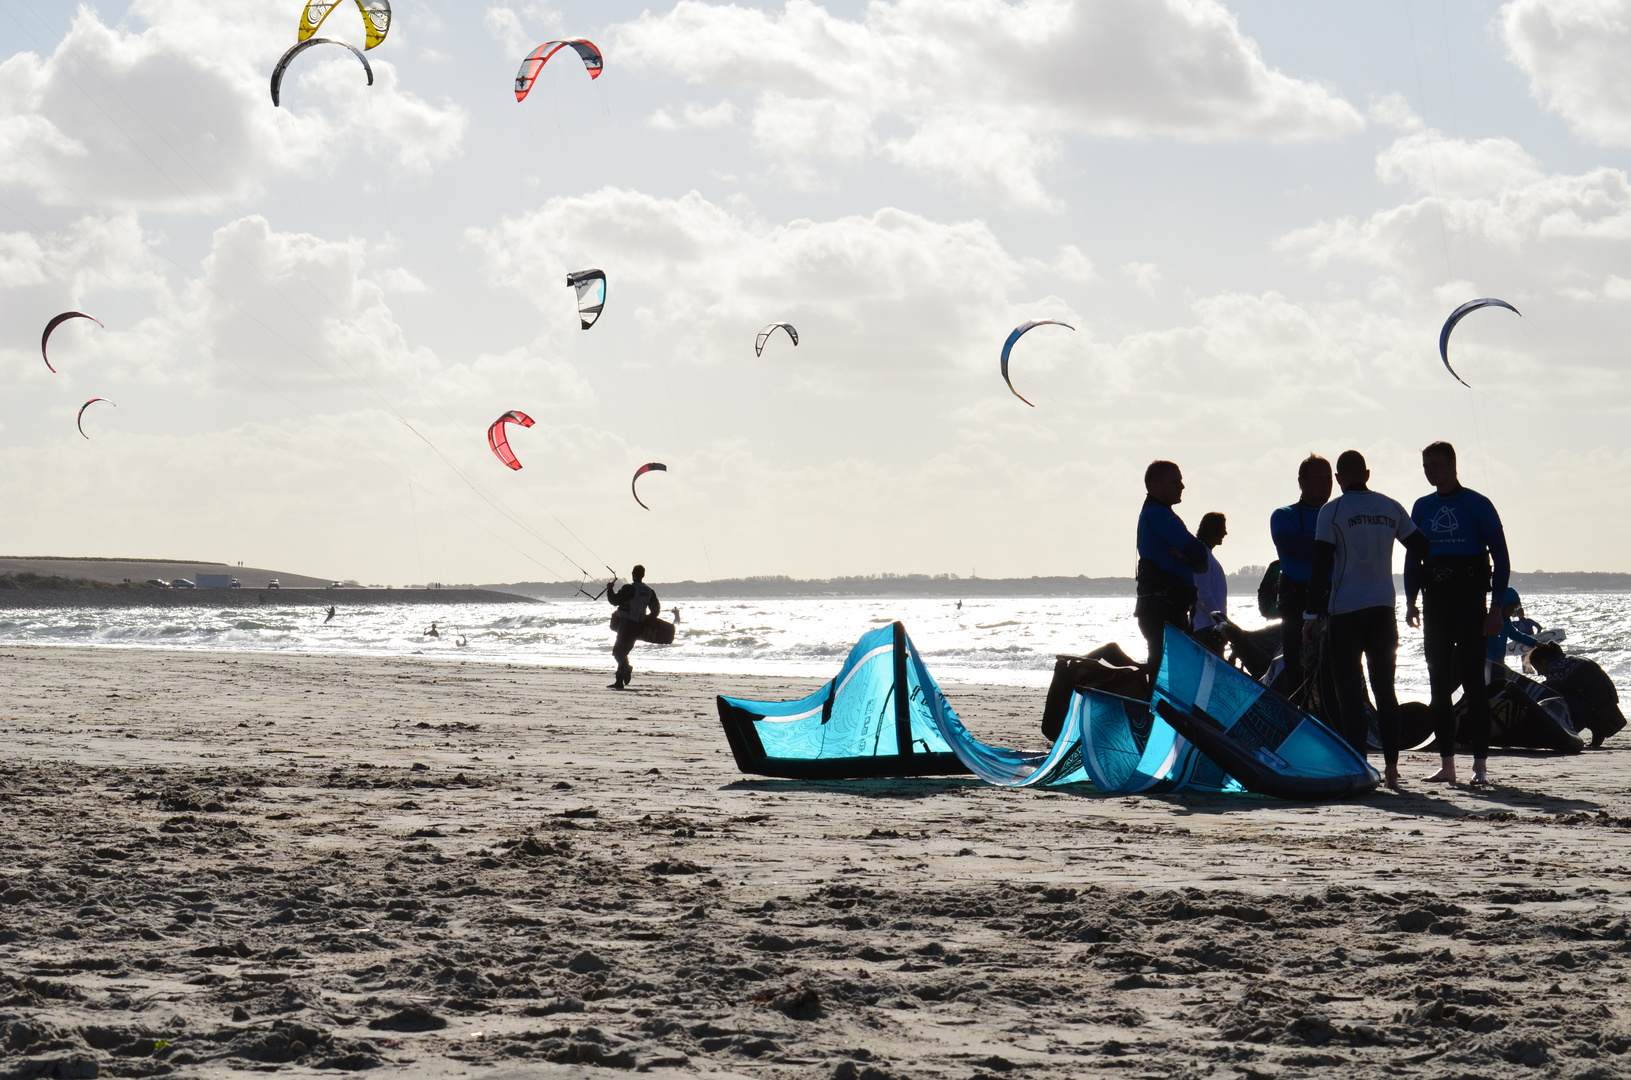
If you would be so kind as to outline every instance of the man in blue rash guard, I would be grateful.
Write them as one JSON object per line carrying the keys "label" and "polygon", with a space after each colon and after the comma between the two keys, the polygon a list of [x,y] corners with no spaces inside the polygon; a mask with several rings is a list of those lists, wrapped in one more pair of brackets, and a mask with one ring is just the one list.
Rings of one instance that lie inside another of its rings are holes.
{"label": "man in blue rash guard", "polygon": [[1518,625],[1518,621],[1529,623],[1523,616],[1521,598],[1516,590],[1509,587],[1506,591],[1500,608],[1503,618],[1502,628],[1499,632],[1487,638],[1485,680],[1487,684],[1508,681],[1509,670],[1506,666],[1507,647],[1509,642],[1515,642],[1529,649],[1536,647],[1540,642]]}
{"label": "man in blue rash guard", "polygon": [[[1410,516],[1431,542],[1430,553],[1424,560],[1412,552],[1407,555],[1404,575],[1409,625],[1423,625],[1425,657],[1430,678],[1430,702],[1441,759],[1441,770],[1425,779],[1429,782],[1456,783],[1455,753],[1456,725],[1450,696],[1460,687],[1467,705],[1474,769],[1473,786],[1488,786],[1487,758],[1491,716],[1483,675],[1488,636],[1501,633],[1503,620],[1500,609],[1486,606],[1486,596],[1504,597],[1509,584],[1510,562],[1503,527],[1494,506],[1485,496],[1459,485],[1454,446],[1439,440],[1422,451],[1423,475],[1437,490],[1417,500]],[[1422,593],[1426,619],[1417,607],[1417,593]]]}
{"label": "man in blue rash guard", "polygon": [[1391,557],[1396,540],[1419,557],[1430,551],[1430,544],[1395,500],[1367,488],[1370,473],[1360,452],[1350,449],[1338,457],[1336,477],[1343,493],[1320,509],[1308,607],[1303,617],[1304,635],[1311,639],[1319,617],[1329,614],[1330,653],[1343,736],[1358,755],[1367,756],[1369,732],[1362,655],[1368,665],[1384,758],[1386,786],[1399,790],[1400,713],[1394,685],[1398,639]]}
{"label": "man in blue rash guard", "polygon": [[1315,551],[1315,532],[1319,511],[1330,498],[1333,480],[1330,462],[1320,456],[1311,454],[1298,465],[1298,480],[1301,496],[1298,502],[1275,510],[1271,516],[1270,529],[1280,563],[1278,606],[1281,616],[1283,668],[1273,688],[1283,694],[1292,694],[1304,680],[1302,622],[1301,615],[1307,607],[1309,583]]}
{"label": "man in blue rash guard", "polygon": [[1146,641],[1152,678],[1158,674],[1162,656],[1164,626],[1171,625],[1188,633],[1191,609],[1196,599],[1195,574],[1208,569],[1208,549],[1189,532],[1172,507],[1181,501],[1184,485],[1180,468],[1172,461],[1158,460],[1148,466],[1144,477],[1147,495],[1137,522],[1136,619]]}

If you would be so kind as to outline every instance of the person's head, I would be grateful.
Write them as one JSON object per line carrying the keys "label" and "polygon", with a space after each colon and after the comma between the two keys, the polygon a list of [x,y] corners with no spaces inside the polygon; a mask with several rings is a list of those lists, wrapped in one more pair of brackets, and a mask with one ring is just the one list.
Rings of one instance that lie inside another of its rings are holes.
{"label": "person's head", "polygon": [[1181,470],[1176,463],[1165,460],[1155,460],[1146,469],[1144,479],[1147,495],[1156,501],[1171,506],[1180,503],[1184,486]]}
{"label": "person's head", "polygon": [[631,577],[634,582],[642,582],[646,572],[644,565],[637,564],[631,569]]}
{"label": "person's head", "polygon": [[1564,654],[1562,648],[1555,643],[1549,642],[1538,645],[1529,652],[1527,658],[1532,667],[1544,677],[1552,663],[1562,658]]}
{"label": "person's head", "polygon": [[1336,479],[1343,491],[1362,489],[1368,482],[1370,475],[1366,462],[1362,454],[1356,450],[1348,450],[1339,455],[1336,470]]}
{"label": "person's head", "polygon": [[1422,462],[1424,475],[1428,482],[1443,492],[1453,490],[1457,485],[1456,453],[1453,445],[1446,441],[1439,440],[1430,444],[1422,450]]}
{"label": "person's head", "polygon": [[1218,512],[1208,512],[1202,516],[1197,528],[1196,537],[1209,548],[1214,548],[1221,544],[1227,533],[1225,514]]}
{"label": "person's head", "polygon": [[1321,456],[1312,453],[1300,463],[1297,476],[1303,504],[1313,506],[1322,506],[1329,500],[1332,486],[1332,472],[1330,462]]}
{"label": "person's head", "polygon": [[1506,591],[1502,603],[1502,611],[1505,617],[1510,618],[1523,616],[1523,610],[1520,596],[1515,589],[1509,587]]}

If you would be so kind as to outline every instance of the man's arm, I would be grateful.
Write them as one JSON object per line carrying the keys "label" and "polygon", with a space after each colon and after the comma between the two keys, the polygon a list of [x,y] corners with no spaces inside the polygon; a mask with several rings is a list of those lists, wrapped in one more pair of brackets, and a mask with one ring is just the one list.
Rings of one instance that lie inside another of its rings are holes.
{"label": "man's arm", "polygon": [[662,611],[660,600],[653,589],[648,604],[648,612],[651,616],[660,618]]}
{"label": "man's arm", "polygon": [[[1321,540],[1315,542],[1306,614],[1327,615],[1331,585],[1331,576],[1334,564],[1335,547],[1334,543]],[[1300,617],[1302,613],[1290,614],[1282,612],[1282,618],[1291,617]]]}
{"label": "man's arm", "polygon": [[1196,573],[1204,573],[1208,568],[1208,549],[1188,531],[1176,514],[1168,508],[1167,513],[1155,521],[1155,530],[1158,537],[1169,545],[1179,558],[1186,562]]}
{"label": "man's arm", "polygon": [[632,586],[626,586],[620,590],[612,588],[615,583],[609,583],[606,593],[608,601],[613,607],[620,607],[627,599],[628,591]]}
{"label": "man's arm", "polygon": [[1492,602],[1495,598],[1504,597],[1510,582],[1511,568],[1509,553],[1503,530],[1498,528],[1493,534],[1486,537],[1486,542],[1492,558]]}

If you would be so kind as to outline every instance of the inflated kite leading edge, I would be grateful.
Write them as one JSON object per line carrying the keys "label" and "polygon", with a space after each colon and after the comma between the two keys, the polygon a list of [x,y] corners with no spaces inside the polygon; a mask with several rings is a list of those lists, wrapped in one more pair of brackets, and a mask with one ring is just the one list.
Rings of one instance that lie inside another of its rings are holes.
{"label": "inflated kite leading edge", "polygon": [[515,93],[518,103],[525,99],[548,60],[562,48],[570,47],[580,56],[591,79],[597,79],[603,71],[603,57],[597,46],[585,39],[569,39],[546,42],[538,47],[524,59],[515,80]]}
{"label": "inflated kite leading edge", "polygon": [[101,401],[105,401],[109,404],[117,407],[116,404],[107,399],[97,397],[89,400],[82,405],[76,418],[76,425],[81,435],[88,439],[89,437],[84,431],[82,425],[82,420],[84,412],[91,404]]}
{"label": "inflated kite leading edge", "polygon": [[602,312],[606,297],[606,275],[597,268],[568,273],[567,285],[575,289],[581,326],[585,331],[595,325]]}
{"label": "inflated kite leading edge", "polygon": [[784,330],[796,348],[799,343],[798,331],[791,324],[783,322],[776,322],[767,326],[757,334],[755,347],[757,356],[761,356],[766,343],[775,330],[779,328]]}
{"label": "inflated kite leading edge", "polygon": [[1495,298],[1481,298],[1464,303],[1453,311],[1442,328],[1439,343],[1441,358],[1446,368],[1455,379],[1463,385],[1472,388],[1451,367],[1447,354],[1447,345],[1452,332],[1461,319],[1471,312],[1487,307],[1501,307],[1521,316],[1517,309],[1505,301]]}
{"label": "inflated kite leading edge", "polygon": [[513,423],[530,428],[536,423],[530,416],[518,410],[510,410],[503,414],[489,426],[488,437],[491,450],[499,460],[512,470],[519,470],[523,467],[508,444],[506,424]]}
{"label": "inflated kite leading edge", "polygon": [[[357,6],[363,17],[365,28],[365,49],[371,50],[385,40],[390,27],[392,12],[389,0],[356,0]],[[335,7],[343,5],[344,0],[310,0],[303,11],[298,32],[298,41],[303,42],[312,37]]]}
{"label": "inflated kite leading edge", "polygon": [[310,38],[296,44],[285,53],[275,67],[271,77],[270,90],[274,106],[280,106],[281,86],[286,69],[299,54],[314,46],[322,44],[333,44],[342,46],[350,50],[361,62],[366,72],[368,85],[373,86],[374,77],[371,65],[363,52],[349,43],[337,39],[325,38]]}

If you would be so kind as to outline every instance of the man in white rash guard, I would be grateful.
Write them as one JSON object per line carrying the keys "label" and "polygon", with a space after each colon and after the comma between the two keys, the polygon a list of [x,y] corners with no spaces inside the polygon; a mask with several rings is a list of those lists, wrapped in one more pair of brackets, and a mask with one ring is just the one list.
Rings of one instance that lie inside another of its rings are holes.
{"label": "man in white rash guard", "polygon": [[1367,487],[1370,474],[1362,454],[1351,449],[1338,457],[1336,475],[1342,494],[1321,508],[1316,526],[1314,562],[1304,627],[1305,638],[1314,636],[1319,619],[1329,613],[1330,653],[1343,738],[1363,757],[1367,752],[1369,727],[1361,655],[1367,660],[1384,756],[1386,785],[1397,791],[1399,784],[1400,715],[1394,686],[1398,641],[1395,592],[1392,574],[1394,540],[1418,554],[1425,554],[1431,545],[1398,502]]}

